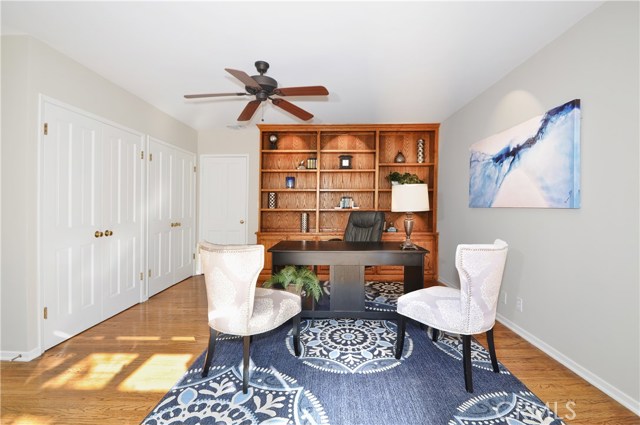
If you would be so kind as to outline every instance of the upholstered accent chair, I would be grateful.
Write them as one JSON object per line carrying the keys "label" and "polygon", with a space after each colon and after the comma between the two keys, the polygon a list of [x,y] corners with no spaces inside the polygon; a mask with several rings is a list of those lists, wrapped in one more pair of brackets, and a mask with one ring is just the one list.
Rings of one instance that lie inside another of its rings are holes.
{"label": "upholstered accent chair", "polygon": [[385,219],[384,212],[378,211],[352,211],[350,214],[343,238],[344,241],[363,242],[377,242],[381,240],[382,236]]}
{"label": "upholstered accent chair", "polygon": [[300,324],[301,301],[300,296],[286,291],[256,287],[257,278],[264,264],[264,245],[217,245],[201,241],[198,248],[205,280],[208,308],[208,320],[210,335],[202,376],[207,376],[213,358],[216,341],[219,331],[227,334],[243,336],[243,393],[247,393],[249,373],[249,360],[251,336],[273,330],[293,318],[293,344],[296,357],[300,354],[299,328]]}
{"label": "upholstered accent chair", "polygon": [[492,366],[495,373],[499,372],[493,337],[493,332],[500,289],[507,256],[508,246],[506,242],[498,239],[492,244],[466,244],[458,245],[454,262],[460,278],[460,289],[439,286],[424,288],[398,297],[397,310],[399,317],[395,356],[399,360],[403,349],[406,319],[411,319],[431,327],[433,340],[437,341],[439,331],[462,335],[463,344],[463,363],[466,391],[473,393],[471,357],[471,335],[486,332]]}

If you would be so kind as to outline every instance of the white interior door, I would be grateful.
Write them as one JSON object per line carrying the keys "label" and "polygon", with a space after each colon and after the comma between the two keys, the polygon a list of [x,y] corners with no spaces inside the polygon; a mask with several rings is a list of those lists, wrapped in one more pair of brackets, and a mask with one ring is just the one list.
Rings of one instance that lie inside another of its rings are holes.
{"label": "white interior door", "polygon": [[103,151],[101,161],[103,165],[103,183],[100,195],[103,200],[103,221],[105,245],[102,270],[105,281],[103,289],[103,313],[106,318],[118,313],[140,301],[140,287],[142,278],[140,274],[143,269],[142,222],[143,162],[141,156],[144,141],[143,137],[112,126],[105,125],[103,133]]}
{"label": "white interior door", "polygon": [[101,231],[103,198],[99,195],[102,185],[101,138],[101,123],[56,105],[44,103],[44,120],[49,128],[44,138],[43,153],[41,238],[41,277],[44,305],[46,312],[43,324],[43,348],[47,349],[102,321],[102,291],[104,278],[101,268],[102,254],[104,250],[104,238],[98,236]]}
{"label": "white interior door", "polygon": [[174,188],[173,192],[176,196],[172,198],[171,215],[177,225],[173,229],[172,239],[173,243],[174,281],[179,282],[193,275],[194,271],[195,239],[195,175],[196,171],[195,164],[195,155],[179,151],[175,155],[173,179]]}
{"label": "white interior door", "polygon": [[199,239],[220,244],[247,244],[248,188],[248,156],[230,155],[201,155],[200,160],[200,190]]}
{"label": "white interior door", "polygon": [[195,183],[195,155],[183,151],[157,140],[149,138],[148,184],[148,289],[149,296],[154,295],[193,274],[195,243],[194,239]]}

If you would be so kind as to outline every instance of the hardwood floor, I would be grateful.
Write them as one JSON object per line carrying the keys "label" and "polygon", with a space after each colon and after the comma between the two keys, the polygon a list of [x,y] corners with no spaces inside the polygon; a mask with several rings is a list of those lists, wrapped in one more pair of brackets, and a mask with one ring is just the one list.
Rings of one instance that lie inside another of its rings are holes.
{"label": "hardwood floor", "polygon": [[[47,351],[41,357],[30,362],[0,362],[1,424],[32,424],[138,424],[206,347],[208,339],[206,301],[203,279],[199,276],[187,280],[118,315]],[[640,418],[498,323],[494,331],[498,359],[569,424],[640,424]]]}

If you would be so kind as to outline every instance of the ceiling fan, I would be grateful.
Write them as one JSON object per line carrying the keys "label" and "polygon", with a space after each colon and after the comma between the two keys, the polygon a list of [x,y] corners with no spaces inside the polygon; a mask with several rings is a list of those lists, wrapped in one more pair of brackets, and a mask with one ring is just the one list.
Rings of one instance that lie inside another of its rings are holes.
{"label": "ceiling fan", "polygon": [[276,80],[263,74],[265,74],[270,65],[264,61],[256,61],[255,65],[259,75],[250,76],[243,71],[227,68],[225,70],[242,82],[245,86],[246,93],[227,93],[193,94],[183,96],[188,99],[230,96],[243,96],[250,95],[257,98],[249,102],[239,116],[237,121],[247,121],[251,119],[260,104],[268,99],[276,106],[305,121],[311,119],[313,115],[284,99],[275,96],[320,96],[329,94],[327,89],[323,86],[311,86],[279,88]]}

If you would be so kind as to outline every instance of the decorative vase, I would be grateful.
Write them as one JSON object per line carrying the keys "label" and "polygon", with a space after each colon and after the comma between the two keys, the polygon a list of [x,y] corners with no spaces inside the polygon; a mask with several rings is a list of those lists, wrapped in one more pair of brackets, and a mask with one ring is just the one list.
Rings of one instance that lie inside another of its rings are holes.
{"label": "decorative vase", "polygon": [[301,221],[300,228],[301,232],[305,233],[309,231],[309,214],[305,212],[306,213],[301,213]]}
{"label": "decorative vase", "polygon": [[425,143],[424,139],[418,139],[417,144],[417,162],[420,163],[424,163],[425,159],[424,151],[425,147]]}
{"label": "decorative vase", "polygon": [[406,158],[405,157],[400,150],[394,159],[394,162],[397,163],[402,163],[406,162]]}
{"label": "decorative vase", "polygon": [[268,192],[268,208],[271,209],[275,209],[277,205],[277,193],[275,192]]}

